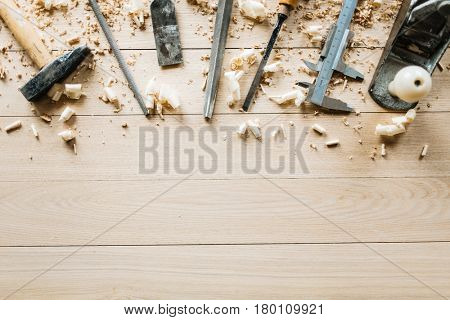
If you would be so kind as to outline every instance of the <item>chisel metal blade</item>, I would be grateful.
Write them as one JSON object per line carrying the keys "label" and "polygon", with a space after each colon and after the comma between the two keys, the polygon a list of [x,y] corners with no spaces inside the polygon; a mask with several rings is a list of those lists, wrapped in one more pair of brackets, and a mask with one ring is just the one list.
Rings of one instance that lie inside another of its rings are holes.
{"label": "chisel metal blade", "polygon": [[270,56],[272,50],[274,46],[280,32],[283,24],[288,17],[286,14],[280,13],[278,15],[278,20],[268,44],[264,54],[250,88],[243,105],[242,109],[247,112],[253,100],[255,94],[260,84],[262,77],[264,73],[264,68],[266,65]]}
{"label": "chisel metal blade", "polygon": [[204,117],[207,119],[211,119],[213,114],[219,82],[222,71],[222,67],[228,31],[230,22],[233,3],[233,0],[224,0],[219,2],[216,16],[214,38],[210,58],[210,66],[207,81],[204,110]]}
{"label": "chisel metal blade", "polygon": [[151,14],[157,52],[159,66],[167,66],[179,64],[183,62],[179,29],[177,22],[175,10],[175,6],[171,0],[154,0],[151,5]]}

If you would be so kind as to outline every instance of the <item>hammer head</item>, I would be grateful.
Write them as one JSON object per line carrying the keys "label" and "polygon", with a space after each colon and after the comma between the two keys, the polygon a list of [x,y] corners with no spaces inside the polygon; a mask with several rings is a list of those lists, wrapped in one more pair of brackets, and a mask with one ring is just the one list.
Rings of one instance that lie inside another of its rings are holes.
{"label": "hammer head", "polygon": [[35,101],[47,93],[54,84],[60,82],[70,75],[91,52],[89,48],[85,45],[78,47],[71,51],[57,58],[52,62],[43,67],[37,75],[27,82],[24,86],[19,89],[28,101]]}

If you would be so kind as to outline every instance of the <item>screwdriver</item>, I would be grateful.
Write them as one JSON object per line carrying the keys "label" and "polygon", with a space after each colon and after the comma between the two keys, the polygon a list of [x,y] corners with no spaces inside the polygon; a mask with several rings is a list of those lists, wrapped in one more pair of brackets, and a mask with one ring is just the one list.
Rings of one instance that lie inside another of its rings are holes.
{"label": "screwdriver", "polygon": [[270,56],[272,50],[280,32],[283,24],[289,16],[291,10],[295,8],[299,0],[279,0],[278,3],[279,3],[278,20],[268,44],[254,79],[252,83],[246,98],[242,109],[247,112],[253,100],[253,98],[260,83],[264,72],[264,68],[266,65]]}

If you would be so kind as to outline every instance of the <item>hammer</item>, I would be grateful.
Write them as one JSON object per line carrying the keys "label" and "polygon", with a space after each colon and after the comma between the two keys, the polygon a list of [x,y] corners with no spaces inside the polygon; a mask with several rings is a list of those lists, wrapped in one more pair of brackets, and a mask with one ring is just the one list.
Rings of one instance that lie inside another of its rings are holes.
{"label": "hammer", "polygon": [[55,59],[52,56],[46,47],[32,24],[23,17],[18,6],[14,0],[0,0],[0,16],[4,21],[16,39],[26,51],[31,59],[37,66],[40,70],[37,75],[27,82],[24,86],[19,89],[24,96],[29,101],[35,101],[48,92],[53,85],[67,78],[90,53],[90,49],[85,45],[80,46],[73,50]]}

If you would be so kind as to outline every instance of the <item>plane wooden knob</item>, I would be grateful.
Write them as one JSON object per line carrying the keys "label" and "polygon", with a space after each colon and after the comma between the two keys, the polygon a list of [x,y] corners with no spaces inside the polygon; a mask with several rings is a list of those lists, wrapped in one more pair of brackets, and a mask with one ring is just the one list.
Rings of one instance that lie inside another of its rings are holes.
{"label": "plane wooden knob", "polygon": [[32,60],[37,66],[40,69],[53,60],[53,58],[37,32],[34,26],[28,21],[26,19],[18,6],[14,0],[0,0],[0,16],[13,34],[15,38],[26,51]]}
{"label": "plane wooden knob", "polygon": [[402,100],[409,103],[416,103],[427,95],[428,95],[431,89],[432,85],[432,80],[430,74],[424,68],[417,66],[409,66],[400,70],[396,75],[393,81],[390,83],[388,88],[391,95],[397,97]]}

